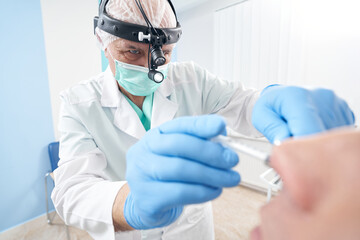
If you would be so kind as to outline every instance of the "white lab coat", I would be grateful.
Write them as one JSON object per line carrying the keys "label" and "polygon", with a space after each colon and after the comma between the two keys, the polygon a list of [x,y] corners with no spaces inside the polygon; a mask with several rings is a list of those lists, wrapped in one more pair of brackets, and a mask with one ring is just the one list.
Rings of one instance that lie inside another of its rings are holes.
{"label": "white lab coat", "polygon": [[[115,234],[112,219],[112,209],[115,197],[120,189],[125,183],[126,155],[127,150],[143,136],[146,132],[137,115],[128,102],[118,89],[117,84],[109,67],[105,72],[87,81],[80,83],[61,93],[62,106],[60,116],[59,130],[61,134],[60,143],[60,156],[59,167],[54,171],[55,181],[55,187],[52,193],[53,202],[58,213],[68,225],[72,225],[88,231],[93,238],[110,240],[115,239],[130,240],[141,239],[141,231],[124,232]],[[221,80],[196,64],[190,63],[172,63],[169,67],[168,77],[154,94],[151,128],[155,128],[165,122],[180,116],[192,116],[215,113],[226,117],[228,126],[244,135],[257,136],[261,135],[251,125],[251,114],[253,106],[259,95],[256,90],[245,90],[240,83],[231,83]],[[214,239],[214,235],[211,203],[187,206],[177,221],[167,227],[160,229],[163,233],[163,239],[168,240],[192,239],[201,240]],[[143,238],[152,233],[143,231]]]}

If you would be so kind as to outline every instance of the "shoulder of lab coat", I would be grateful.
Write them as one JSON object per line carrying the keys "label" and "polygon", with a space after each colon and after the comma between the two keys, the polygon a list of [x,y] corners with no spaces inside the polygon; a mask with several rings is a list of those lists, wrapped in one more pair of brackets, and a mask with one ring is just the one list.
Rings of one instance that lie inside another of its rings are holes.
{"label": "shoulder of lab coat", "polygon": [[[252,124],[252,109],[259,97],[260,91],[253,89],[245,89],[239,78],[231,81],[225,80],[213,74],[206,69],[193,62],[185,62],[183,63],[176,63],[172,64],[169,78],[173,82],[175,91],[177,95],[184,95],[189,97],[181,99],[181,104],[186,106],[187,114],[191,115],[216,114],[223,116],[226,120],[228,127],[244,135],[252,137],[262,137],[262,134],[255,129]],[[179,91],[184,92],[179,94]]]}

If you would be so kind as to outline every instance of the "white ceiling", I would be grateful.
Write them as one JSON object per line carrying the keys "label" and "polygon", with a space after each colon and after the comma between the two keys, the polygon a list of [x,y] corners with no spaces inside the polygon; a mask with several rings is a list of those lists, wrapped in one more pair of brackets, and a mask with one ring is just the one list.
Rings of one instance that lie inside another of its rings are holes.
{"label": "white ceiling", "polygon": [[189,9],[197,6],[205,2],[210,1],[208,0],[172,0],[173,5],[174,5],[176,10],[178,13],[181,12],[185,11]]}

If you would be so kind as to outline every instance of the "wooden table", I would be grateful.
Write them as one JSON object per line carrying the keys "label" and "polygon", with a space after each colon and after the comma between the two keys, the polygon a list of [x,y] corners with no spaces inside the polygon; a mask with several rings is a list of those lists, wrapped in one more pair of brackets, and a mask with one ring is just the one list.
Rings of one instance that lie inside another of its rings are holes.
{"label": "wooden table", "polygon": [[215,240],[227,240],[248,239],[250,231],[259,223],[259,216],[258,211],[266,202],[266,197],[265,193],[262,193],[240,186],[233,188],[225,189],[220,197],[212,202],[213,206],[214,219],[215,235]]}

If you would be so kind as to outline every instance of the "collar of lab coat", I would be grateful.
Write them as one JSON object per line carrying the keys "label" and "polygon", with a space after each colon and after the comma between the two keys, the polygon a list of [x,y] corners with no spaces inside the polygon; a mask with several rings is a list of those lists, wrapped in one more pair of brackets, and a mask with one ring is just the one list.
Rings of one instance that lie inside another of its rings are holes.
{"label": "collar of lab coat", "polygon": [[122,95],[118,88],[117,82],[116,81],[110,68],[109,66],[104,73],[104,79],[102,93],[101,99],[101,103],[103,107],[117,107],[120,99]]}
{"label": "collar of lab coat", "polygon": [[[101,102],[102,106],[105,107],[116,108],[114,116],[114,125],[118,127],[122,131],[138,139],[140,139],[146,132],[139,118],[134,110],[118,89],[117,83],[109,66],[105,71]],[[170,100],[170,96],[175,91],[174,85],[170,79],[166,79],[154,94],[153,106],[151,122],[151,128],[156,127],[169,120],[173,119],[178,109],[178,105]]]}

